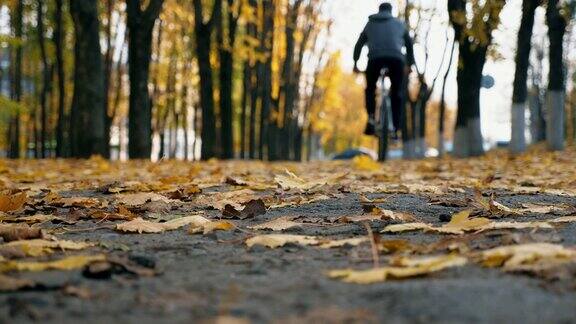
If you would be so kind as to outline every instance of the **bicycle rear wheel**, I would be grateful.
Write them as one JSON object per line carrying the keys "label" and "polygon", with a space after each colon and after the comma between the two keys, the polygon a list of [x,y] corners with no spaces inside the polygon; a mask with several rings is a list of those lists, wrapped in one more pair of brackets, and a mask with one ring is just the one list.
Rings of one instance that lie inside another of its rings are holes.
{"label": "bicycle rear wheel", "polygon": [[378,161],[384,161],[387,159],[388,149],[388,123],[389,125],[388,116],[388,106],[387,97],[383,96],[379,111],[377,132],[378,138]]}

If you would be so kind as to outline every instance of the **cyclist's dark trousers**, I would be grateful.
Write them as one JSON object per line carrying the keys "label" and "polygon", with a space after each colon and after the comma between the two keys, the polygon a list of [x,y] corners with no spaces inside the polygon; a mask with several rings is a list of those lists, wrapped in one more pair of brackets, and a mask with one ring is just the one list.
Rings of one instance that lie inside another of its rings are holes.
{"label": "cyclist's dark trousers", "polygon": [[405,64],[403,60],[396,58],[376,58],[369,60],[366,72],[367,85],[365,93],[366,99],[366,107],[369,115],[374,116],[376,109],[376,91],[378,82],[381,76],[381,72],[383,68],[388,68],[388,75],[391,82],[390,95],[393,119],[393,123],[395,130],[399,130],[403,101],[403,91],[402,87],[404,76],[404,70]]}

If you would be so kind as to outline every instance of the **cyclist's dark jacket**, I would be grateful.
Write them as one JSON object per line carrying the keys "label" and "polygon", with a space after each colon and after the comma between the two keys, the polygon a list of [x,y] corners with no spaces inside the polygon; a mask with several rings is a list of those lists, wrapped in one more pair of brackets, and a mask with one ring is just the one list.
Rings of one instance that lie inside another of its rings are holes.
{"label": "cyclist's dark jacket", "polygon": [[[354,61],[358,61],[363,47],[367,44],[369,49],[368,55],[369,59],[387,58],[397,58],[402,60],[410,65],[414,64],[413,44],[406,26],[403,21],[394,17],[389,11],[382,11],[377,14],[370,16],[369,21],[360,36],[354,50]],[[403,52],[404,47],[406,48],[406,56]]]}

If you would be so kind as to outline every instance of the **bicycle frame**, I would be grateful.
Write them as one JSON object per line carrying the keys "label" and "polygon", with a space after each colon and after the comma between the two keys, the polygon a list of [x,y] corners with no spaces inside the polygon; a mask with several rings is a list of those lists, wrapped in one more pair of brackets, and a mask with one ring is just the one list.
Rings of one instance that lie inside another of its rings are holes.
{"label": "bicycle frame", "polygon": [[391,115],[390,117],[391,111],[390,107],[389,88],[386,86],[387,70],[383,68],[381,75],[381,99],[380,107],[377,112],[377,117],[376,134],[378,138],[378,161],[384,161],[387,159],[389,140],[389,134]]}

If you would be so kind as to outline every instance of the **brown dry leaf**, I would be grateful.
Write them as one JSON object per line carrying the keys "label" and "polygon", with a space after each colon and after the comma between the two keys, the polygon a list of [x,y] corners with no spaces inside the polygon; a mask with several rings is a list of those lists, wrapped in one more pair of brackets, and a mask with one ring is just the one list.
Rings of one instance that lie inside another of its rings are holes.
{"label": "brown dry leaf", "polygon": [[404,224],[397,224],[386,226],[382,231],[382,233],[399,233],[406,232],[423,230],[426,231],[432,231],[435,229],[432,225],[424,223],[406,223]]}
{"label": "brown dry leaf", "polygon": [[242,179],[229,176],[225,178],[223,182],[226,184],[234,186],[248,186],[248,183]]}
{"label": "brown dry leaf", "polygon": [[251,321],[245,318],[235,317],[231,315],[220,315],[216,317],[209,320],[200,322],[202,324],[249,324],[252,322]]}
{"label": "brown dry leaf", "polygon": [[487,230],[510,229],[553,229],[554,227],[548,222],[540,222],[534,221],[536,222],[494,222],[480,227],[475,229],[479,231]]}
{"label": "brown dry leaf", "polygon": [[66,220],[60,217],[52,215],[36,214],[37,215],[23,216],[12,216],[4,215],[0,216],[0,221],[4,222],[15,223],[24,223],[32,225],[32,224],[43,223],[53,221],[63,222],[66,223],[71,223]]}
{"label": "brown dry leaf", "polygon": [[447,229],[464,231],[474,229],[486,225],[490,223],[490,219],[480,217],[478,218],[470,218],[471,210],[466,210],[453,215],[450,222],[441,227]]}
{"label": "brown dry leaf", "polygon": [[112,213],[99,210],[96,210],[89,213],[88,217],[92,219],[105,220],[111,221],[124,220],[133,220],[135,215],[127,215],[119,213]]}
{"label": "brown dry leaf", "polygon": [[257,230],[264,230],[281,231],[289,229],[295,227],[302,226],[302,223],[298,223],[293,221],[294,217],[284,216],[285,217],[280,217],[267,222],[252,226],[247,227],[250,229]]}
{"label": "brown dry leaf", "polygon": [[281,247],[289,243],[304,245],[317,245],[322,241],[316,237],[310,236],[299,235],[279,234],[269,234],[267,235],[261,235],[252,237],[246,240],[246,244],[249,248],[255,245],[260,245],[265,246],[271,248],[276,248]]}
{"label": "brown dry leaf", "polygon": [[66,208],[71,207],[90,208],[105,207],[108,203],[103,202],[96,198],[84,197],[70,197],[66,198],[60,198],[52,201],[50,205],[57,206],[61,206]]}
{"label": "brown dry leaf", "polygon": [[576,216],[563,216],[565,217],[561,217],[550,220],[547,222],[555,224],[568,223],[576,222]]}
{"label": "brown dry leaf", "polygon": [[373,204],[384,203],[388,201],[388,198],[385,197],[373,199],[368,198],[366,195],[362,194],[361,193],[359,199],[361,204]]}
{"label": "brown dry leaf", "polygon": [[326,242],[320,243],[319,247],[324,249],[328,249],[347,246],[357,246],[361,244],[369,241],[368,237],[358,237],[360,238],[355,238],[336,240],[330,240]]}
{"label": "brown dry leaf", "polygon": [[266,213],[266,206],[262,199],[258,199],[254,200],[251,200],[241,205],[244,206],[240,209],[236,209],[233,205],[227,204],[222,212],[222,216],[226,218],[234,218],[244,220],[242,219],[253,218]]}
{"label": "brown dry leaf", "polygon": [[37,257],[46,254],[51,253],[55,250],[81,250],[93,246],[91,243],[62,240],[53,241],[41,239],[33,239],[31,240],[25,240],[15,241],[0,245],[0,255],[3,255],[2,251],[7,251],[10,253],[17,253],[23,256]]}
{"label": "brown dry leaf", "polygon": [[293,189],[297,190],[308,191],[313,189],[317,189],[324,186],[335,183],[344,177],[349,173],[338,173],[329,177],[327,177],[312,181],[307,181],[299,177],[290,171],[286,170],[284,175],[277,175],[275,178],[275,182],[279,185],[281,189],[287,190],[291,190]]}
{"label": "brown dry leaf", "polygon": [[479,257],[484,266],[491,267],[501,267],[506,271],[513,271],[525,269],[530,266],[549,263],[556,264],[567,262],[576,262],[576,250],[564,247],[561,245],[546,243],[533,243],[528,244],[505,246],[499,247],[481,252]]}
{"label": "brown dry leaf", "polygon": [[494,195],[491,195],[488,199],[483,197],[482,193],[478,189],[475,193],[474,198],[472,204],[475,208],[480,210],[485,216],[493,218],[498,218],[512,216],[517,216],[523,214],[519,210],[508,207],[494,200]]}
{"label": "brown dry leaf", "polygon": [[139,206],[143,205],[148,202],[155,202],[160,201],[169,204],[177,201],[172,200],[162,195],[155,193],[134,193],[132,194],[121,194],[115,195],[116,199],[118,203],[123,205],[132,207]]}
{"label": "brown dry leaf", "polygon": [[369,213],[367,214],[351,216],[343,216],[336,219],[336,222],[341,223],[355,223],[368,221],[369,222],[373,221],[382,220],[382,216],[377,214]]}
{"label": "brown dry leaf", "polygon": [[454,255],[439,256],[415,259],[404,258],[394,263],[398,266],[391,266],[366,270],[354,270],[350,269],[342,270],[334,270],[329,272],[328,275],[331,278],[338,279],[348,283],[365,284],[371,284],[393,279],[402,279],[426,275],[431,273],[440,271],[449,268],[463,266],[467,263],[467,259],[463,257]]}
{"label": "brown dry leaf", "polygon": [[197,186],[199,185],[192,184],[194,185],[189,185],[179,188],[178,189],[167,194],[167,195],[170,199],[181,200],[189,200],[193,198],[195,196],[201,193],[203,191]]}
{"label": "brown dry leaf", "polygon": [[434,232],[444,234],[463,234],[466,232],[491,230],[506,229],[550,229],[554,227],[550,224],[554,222],[559,223],[571,221],[573,219],[558,219],[547,222],[492,222],[486,218],[479,217],[477,218],[470,218],[470,211],[463,211],[453,216],[451,221],[446,225],[439,227],[435,227],[429,224],[423,223],[412,223],[391,225],[384,228],[382,232],[389,233],[398,233],[402,232],[422,230],[430,232]]}
{"label": "brown dry leaf", "polygon": [[284,175],[277,175],[275,178],[276,183],[283,189],[285,190],[298,189],[303,190],[307,190],[311,189],[321,184],[314,182],[308,182],[300,178],[296,175],[290,171],[286,170]]}
{"label": "brown dry leaf", "polygon": [[200,216],[196,216],[193,222],[191,222],[188,231],[191,234],[195,234],[199,233],[208,234],[215,231],[220,230],[226,231],[235,228],[234,224],[230,222],[226,221],[212,221],[204,217]]}
{"label": "brown dry leaf", "polygon": [[24,191],[20,193],[11,194],[13,193],[5,194],[0,194],[0,212],[8,212],[15,211],[23,207],[27,200],[27,195]]}
{"label": "brown dry leaf", "polygon": [[37,227],[32,227],[25,224],[0,224],[0,237],[6,242],[8,242],[20,240],[24,240],[40,238],[44,235],[41,229]]}
{"label": "brown dry leaf", "polygon": [[27,279],[23,279],[11,277],[4,275],[0,274],[0,292],[12,292],[24,289],[32,288],[36,286],[35,282]]}
{"label": "brown dry leaf", "polygon": [[576,208],[572,206],[564,204],[556,205],[552,205],[532,204],[528,203],[526,204],[522,204],[523,208],[519,211],[524,214],[526,213],[549,214],[561,214],[568,215],[566,214],[576,213]]}
{"label": "brown dry leaf", "polygon": [[0,264],[0,273],[11,271],[34,271],[57,270],[69,270],[80,269],[93,262],[102,261],[106,260],[106,256],[101,254],[99,255],[82,255],[72,256],[53,261],[41,262],[30,262],[8,261]]}
{"label": "brown dry leaf", "polygon": [[137,215],[133,213],[128,209],[124,206],[121,205],[117,207],[117,213],[121,215],[123,215],[127,217],[127,219],[133,219],[137,217]]}
{"label": "brown dry leaf", "polygon": [[416,247],[406,240],[386,240],[378,243],[378,250],[383,252],[386,253],[393,253],[409,251],[413,251]]}
{"label": "brown dry leaf", "polygon": [[299,195],[291,196],[286,198],[278,199],[268,199],[267,201],[270,209],[274,209],[311,204],[317,202],[331,199],[331,197],[327,195],[323,194],[315,194],[313,195]]}
{"label": "brown dry leaf", "polygon": [[228,230],[233,228],[233,224],[226,222],[213,222],[200,215],[193,215],[175,219],[161,223],[148,221],[139,217],[131,221],[116,225],[116,230],[128,233],[161,233],[165,231],[175,230],[185,226],[190,225],[189,233],[196,233],[201,232],[208,233],[215,230]]}
{"label": "brown dry leaf", "polygon": [[115,225],[117,230],[121,232],[134,233],[140,233],[138,234],[147,233],[160,233],[165,231],[163,223],[159,223],[147,221],[139,217],[130,221]]}
{"label": "brown dry leaf", "polygon": [[404,222],[414,222],[417,220],[415,216],[409,213],[397,212],[390,210],[382,209],[378,208],[374,208],[371,213],[373,215],[378,216],[383,220],[388,220]]}
{"label": "brown dry leaf", "polygon": [[450,207],[457,207],[461,208],[468,207],[469,203],[468,199],[466,199],[459,197],[448,197],[443,195],[441,196],[436,196],[430,197],[430,201],[429,204],[432,205],[436,205]]}
{"label": "brown dry leaf", "polygon": [[257,195],[253,190],[247,189],[242,189],[240,190],[236,190],[225,192],[221,192],[211,193],[199,196],[194,200],[195,204],[208,208],[213,208],[219,210],[224,210],[226,205],[231,205],[237,209],[243,209],[242,203],[249,202],[247,201],[258,199]]}

